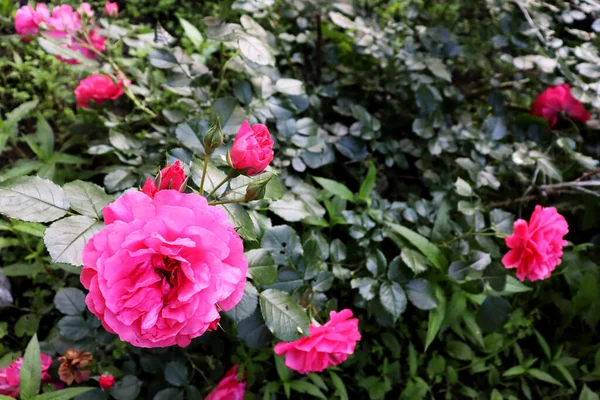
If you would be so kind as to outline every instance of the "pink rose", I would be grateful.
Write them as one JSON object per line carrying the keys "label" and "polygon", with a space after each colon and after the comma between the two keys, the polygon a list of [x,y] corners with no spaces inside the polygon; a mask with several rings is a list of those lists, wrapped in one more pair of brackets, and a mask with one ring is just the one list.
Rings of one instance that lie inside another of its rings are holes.
{"label": "pink rose", "polygon": [[506,244],[511,250],[503,257],[502,262],[506,268],[516,268],[518,278],[522,281],[527,278],[531,281],[549,278],[556,266],[560,264],[563,253],[562,249],[567,243],[562,237],[568,233],[568,225],[564,217],[558,213],[556,209],[552,207],[544,208],[537,204],[529,222],[519,218],[514,224],[514,233],[505,239]]}
{"label": "pink rose", "polygon": [[118,11],[119,11],[117,2],[108,2],[108,0],[105,4],[104,10],[104,14],[110,17],[116,18],[118,15]]}
{"label": "pink rose", "polygon": [[89,291],[86,301],[89,310],[97,316],[108,331],[119,335],[120,339],[139,347],[187,346],[193,338],[202,335],[219,316],[219,311],[232,309],[242,298],[248,266],[243,250],[243,243],[221,207],[209,206],[206,199],[196,194],[184,194],[174,190],[161,190],[152,198],[141,192],[128,191],[103,210],[106,227],[89,240],[82,253],[84,266],[81,275],[81,282]]}
{"label": "pink rose", "polygon": [[165,168],[160,171],[161,179],[159,188],[157,189],[154,182],[154,179],[150,178],[147,179],[142,189],[142,192],[153,198],[157,191],[168,189],[179,190],[185,181],[186,180],[185,172],[181,167],[179,159],[174,164]]}
{"label": "pink rose", "polygon": [[[23,361],[23,358],[21,357],[11,363],[8,367],[0,369],[0,395],[3,395],[16,398],[19,396],[20,374]],[[52,379],[48,373],[48,371],[52,363],[52,357],[42,353],[40,355],[42,372],[41,379],[43,383],[48,383],[52,381]]]}
{"label": "pink rose", "polygon": [[288,368],[295,370],[302,374],[306,374],[310,372],[320,372],[330,366],[339,364],[345,361],[354,351],[356,344],[361,338],[358,328],[358,318],[351,318],[353,314],[351,310],[345,309],[339,312],[330,311],[330,320],[323,326],[310,325],[310,336],[301,338],[295,341],[278,343],[273,350],[278,355],[286,355],[285,363]]}
{"label": "pink rose", "polygon": [[85,2],[83,2],[77,10],[77,13],[81,16],[86,15],[90,18],[94,17],[94,13],[90,4]]}
{"label": "pink rose", "polygon": [[65,4],[53,7],[52,15],[49,21],[50,30],[49,35],[55,38],[62,38],[72,34],[82,29],[82,25],[80,15],[74,11],[71,6]]}
{"label": "pink rose", "polygon": [[544,92],[538,95],[532,107],[531,113],[536,116],[542,117],[549,121],[549,127],[552,128],[557,123],[560,113],[564,111],[572,120],[584,123],[591,119],[591,115],[578,100],[573,97],[571,90],[568,84],[562,84],[560,85],[547,88]]}
{"label": "pink rose", "polygon": [[231,161],[233,168],[249,176],[255,175],[261,173],[270,163],[273,159],[273,142],[267,127],[261,124],[256,124],[251,127],[247,121],[244,121],[235,138],[230,154]]}
{"label": "pink rose", "polygon": [[78,107],[83,107],[88,108],[90,100],[94,100],[97,105],[99,105],[106,100],[114,100],[123,95],[122,84],[115,84],[111,77],[104,75],[94,74],[81,81],[75,91],[75,95]]}
{"label": "pink rose", "polygon": [[50,17],[49,11],[46,5],[41,3],[36,5],[36,10],[29,6],[24,6],[17,10],[15,17],[15,30],[19,36],[23,36],[23,40],[29,41],[33,39],[30,37],[39,34],[39,27],[41,23],[49,21]]}
{"label": "pink rose", "polygon": [[204,400],[243,400],[246,386],[246,382],[238,382],[237,378],[238,374],[237,370],[239,365],[234,365],[221,380],[216,387]]}

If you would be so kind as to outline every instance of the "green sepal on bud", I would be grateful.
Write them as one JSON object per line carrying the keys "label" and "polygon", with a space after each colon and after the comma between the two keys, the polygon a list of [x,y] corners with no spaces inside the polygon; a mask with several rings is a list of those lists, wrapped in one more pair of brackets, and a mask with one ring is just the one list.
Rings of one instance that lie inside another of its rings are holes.
{"label": "green sepal on bud", "polygon": [[270,180],[272,179],[273,175],[271,175],[267,178],[255,181],[254,181],[247,186],[245,197],[245,201],[250,201],[259,200],[264,198],[266,192],[266,188]]}
{"label": "green sepal on bud", "polygon": [[204,137],[204,145],[206,154],[211,154],[219,147],[223,144],[223,134],[220,123],[220,119],[218,117],[216,122],[212,125],[206,133]]}

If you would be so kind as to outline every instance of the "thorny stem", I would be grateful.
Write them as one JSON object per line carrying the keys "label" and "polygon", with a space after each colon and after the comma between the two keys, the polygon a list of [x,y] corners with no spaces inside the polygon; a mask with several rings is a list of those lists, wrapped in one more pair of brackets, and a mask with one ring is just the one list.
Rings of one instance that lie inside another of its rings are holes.
{"label": "thorny stem", "polygon": [[[123,72],[113,59],[109,56],[99,51],[94,47],[90,45],[91,41],[88,34],[84,31],[83,33],[87,42],[84,42],[78,39],[78,44],[88,49],[93,52],[98,56],[106,60],[111,66],[115,71],[116,75],[119,77],[125,78],[126,75]],[[124,80],[123,84],[123,88],[125,93],[134,103],[138,108],[147,113],[153,117],[157,117],[157,114],[143,105],[131,90]]]}
{"label": "thorny stem", "polygon": [[[237,50],[221,67],[221,71],[218,83],[217,88],[213,97],[213,101],[217,99],[222,87],[226,70],[230,62],[239,54],[239,50]],[[221,43],[221,55],[222,59],[224,57],[223,53],[224,49],[223,50],[223,46]]]}
{"label": "thorny stem", "polygon": [[205,155],[203,168],[200,186],[199,189],[200,194],[204,193],[203,192],[204,185],[207,172],[207,167],[209,162],[210,154],[207,152]]}
{"label": "thorny stem", "polygon": [[233,204],[231,203],[241,203],[247,201],[243,198],[239,199],[235,199],[218,201],[214,201],[207,203],[210,205]]}

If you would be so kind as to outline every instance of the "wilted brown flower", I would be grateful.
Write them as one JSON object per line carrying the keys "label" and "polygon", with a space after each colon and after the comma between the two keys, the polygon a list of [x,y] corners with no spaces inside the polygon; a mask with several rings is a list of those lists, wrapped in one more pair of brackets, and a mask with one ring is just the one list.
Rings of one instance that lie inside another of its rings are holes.
{"label": "wilted brown flower", "polygon": [[91,371],[83,371],[80,369],[88,367],[93,358],[91,353],[80,350],[68,349],[64,356],[58,358],[62,362],[58,370],[60,380],[70,386],[74,382],[80,383],[88,380],[91,374]]}

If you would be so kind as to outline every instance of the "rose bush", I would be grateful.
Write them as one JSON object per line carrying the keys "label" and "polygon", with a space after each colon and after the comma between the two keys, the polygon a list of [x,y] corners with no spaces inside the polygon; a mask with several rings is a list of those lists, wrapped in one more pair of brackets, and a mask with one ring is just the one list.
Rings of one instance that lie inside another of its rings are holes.
{"label": "rose bush", "polygon": [[597,39],[600,9],[593,1],[517,2],[450,0],[443,2],[258,1],[204,2],[83,2],[54,0],[47,4],[0,2],[0,25],[3,30],[0,97],[0,372],[22,359],[18,379],[4,384],[24,399],[153,399],[246,398],[396,399],[461,398],[484,399],[597,398],[600,369],[596,331],[600,318],[597,295],[600,285],[597,223],[600,168],[598,130],[599,85]]}

